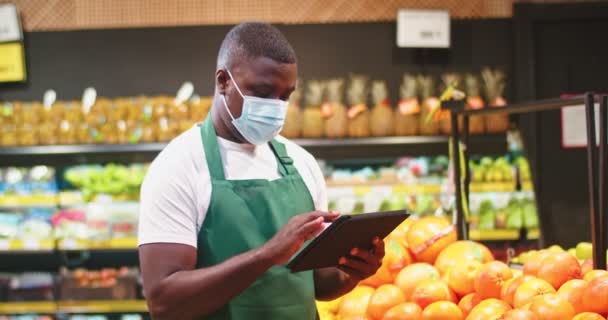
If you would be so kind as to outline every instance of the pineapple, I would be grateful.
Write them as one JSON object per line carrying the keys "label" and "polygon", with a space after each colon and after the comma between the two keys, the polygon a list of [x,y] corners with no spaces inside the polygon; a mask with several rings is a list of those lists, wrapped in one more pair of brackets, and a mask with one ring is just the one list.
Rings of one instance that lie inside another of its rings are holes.
{"label": "pineapple", "polygon": [[418,134],[420,125],[420,104],[417,95],[417,85],[416,78],[411,75],[404,74],[400,90],[401,100],[397,109],[394,113],[394,124],[395,134],[399,136],[412,136]]}
{"label": "pineapple", "polygon": [[[281,131],[281,135],[287,138],[292,139],[299,138],[301,134],[301,125],[302,113],[300,109],[301,92],[298,87],[290,96],[289,101],[285,122]],[[297,82],[300,83],[300,81]]]}
{"label": "pineapple", "polygon": [[308,86],[306,94],[307,106],[303,112],[302,129],[302,136],[305,138],[322,138],[324,131],[324,122],[321,110],[321,104],[323,92],[323,82],[312,80],[308,82]]}
{"label": "pineapple", "polygon": [[366,84],[367,82],[367,77],[359,75],[351,75],[350,85],[347,91],[348,100],[349,100],[350,107],[347,113],[349,119],[348,132],[349,137],[358,138],[369,137],[370,133],[370,116],[366,102],[367,92]]}
{"label": "pineapple", "polygon": [[386,81],[372,81],[372,98],[374,105],[370,117],[370,127],[372,136],[390,136],[394,134],[393,112],[389,102]]}
{"label": "pineapple", "polygon": [[327,95],[326,102],[323,104],[322,109],[323,115],[325,119],[325,129],[324,131],[327,138],[342,138],[346,137],[347,133],[348,120],[346,108],[343,103],[343,95],[344,79],[333,79],[326,82]]}
{"label": "pineapple", "polygon": [[[505,74],[498,70],[494,71],[486,67],[481,73],[484,82],[486,86],[486,98],[490,107],[503,107],[507,105],[503,94],[505,86]],[[485,116],[486,128],[489,133],[503,133],[507,131],[509,127],[509,119],[508,114],[504,113],[505,114],[491,114]]]}
{"label": "pineapple", "polygon": [[435,83],[432,77],[428,76],[418,75],[417,78],[418,86],[421,92],[421,95],[423,99],[422,107],[422,111],[420,119],[420,133],[423,135],[439,135],[439,123],[436,118],[426,120],[428,116],[435,108],[439,108],[440,102],[438,98],[434,96]]}
{"label": "pineapple", "polygon": [[[466,108],[471,110],[475,110],[484,108],[484,102],[481,97],[480,86],[479,79],[475,76],[471,74],[467,74],[465,77],[466,92],[467,96],[466,104]],[[475,116],[470,116],[469,121],[469,130],[470,134],[478,135],[485,133],[485,119],[483,115],[477,115]]]}
{"label": "pineapple", "polygon": [[[449,110],[439,110],[436,114],[436,119],[438,119],[441,133],[446,135],[450,135],[452,130],[451,115]],[[452,86],[455,88],[460,88],[461,80],[460,75],[453,73],[446,73],[442,75],[443,91],[450,86]],[[463,121],[461,117],[459,117],[459,128],[463,128]]]}

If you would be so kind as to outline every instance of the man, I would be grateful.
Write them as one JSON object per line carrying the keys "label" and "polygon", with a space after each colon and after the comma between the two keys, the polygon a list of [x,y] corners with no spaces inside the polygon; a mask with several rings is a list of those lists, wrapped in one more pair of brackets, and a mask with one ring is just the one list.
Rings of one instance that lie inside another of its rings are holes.
{"label": "man", "polygon": [[235,27],[226,35],[218,55],[213,106],[206,120],[173,140],[152,163],[141,190],[141,206],[139,238],[139,251],[144,288],[150,312],[154,319],[314,319],[316,314],[314,299],[330,300],[350,291],[359,281],[375,273],[384,254],[383,241],[374,238],[372,251],[355,249],[335,263],[340,267],[291,274],[284,264],[309,240],[322,231],[323,225],[337,219],[338,213],[328,212],[323,176],[314,158],[300,147],[278,135],[285,118],[288,98],[296,87],[297,67],[295,52],[282,34],[275,27],[260,23],[245,23]]}

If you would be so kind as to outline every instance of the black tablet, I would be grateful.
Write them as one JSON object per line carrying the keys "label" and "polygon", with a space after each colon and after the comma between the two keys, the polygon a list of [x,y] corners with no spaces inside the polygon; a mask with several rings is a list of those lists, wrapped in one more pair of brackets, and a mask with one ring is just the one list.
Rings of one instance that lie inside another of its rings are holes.
{"label": "black tablet", "polygon": [[329,226],[294,257],[286,266],[293,272],[298,272],[308,270],[337,266],[340,257],[347,256],[352,248],[371,249],[374,237],[384,238],[410,215],[404,210],[354,215],[345,215],[340,217]]}

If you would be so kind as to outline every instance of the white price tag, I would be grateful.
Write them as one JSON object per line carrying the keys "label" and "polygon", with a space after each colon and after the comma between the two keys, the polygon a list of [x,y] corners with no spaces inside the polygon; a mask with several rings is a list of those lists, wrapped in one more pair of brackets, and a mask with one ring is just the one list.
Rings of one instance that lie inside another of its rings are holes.
{"label": "white price tag", "polygon": [[39,250],[40,248],[40,241],[36,239],[24,239],[23,242],[23,246],[25,250]]}
{"label": "white price tag", "polygon": [[450,19],[449,12],[445,10],[420,10],[400,9],[397,15],[397,46],[407,48],[450,48]]}
{"label": "white price tag", "polygon": [[0,250],[1,250],[5,251],[10,249],[10,240],[6,239],[0,239]]}
{"label": "white price tag", "polygon": [[[586,110],[585,105],[579,105],[575,106],[566,106],[561,109],[562,145],[563,148],[581,148],[587,146],[587,133]],[[599,103],[595,103],[595,119],[596,139],[596,143],[599,144]]]}
{"label": "white price tag", "polygon": [[0,42],[5,42],[18,41],[22,39],[22,36],[19,18],[18,11],[14,4],[0,4]]}
{"label": "white price tag", "polygon": [[77,241],[74,239],[63,239],[61,242],[61,248],[64,249],[76,249],[79,247]]}

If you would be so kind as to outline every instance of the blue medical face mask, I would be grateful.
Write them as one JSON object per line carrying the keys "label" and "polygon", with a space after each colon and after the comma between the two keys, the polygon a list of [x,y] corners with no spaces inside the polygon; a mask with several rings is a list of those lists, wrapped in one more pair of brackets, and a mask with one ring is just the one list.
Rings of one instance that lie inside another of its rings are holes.
{"label": "blue medical face mask", "polygon": [[287,102],[279,99],[269,99],[243,95],[234,78],[228,70],[227,71],[237,90],[243,99],[243,104],[241,116],[235,119],[229,109],[224,94],[222,96],[226,110],[232,119],[232,123],[242,136],[250,143],[254,145],[259,145],[267,143],[276,137],[283,127],[285,120],[288,106]]}

